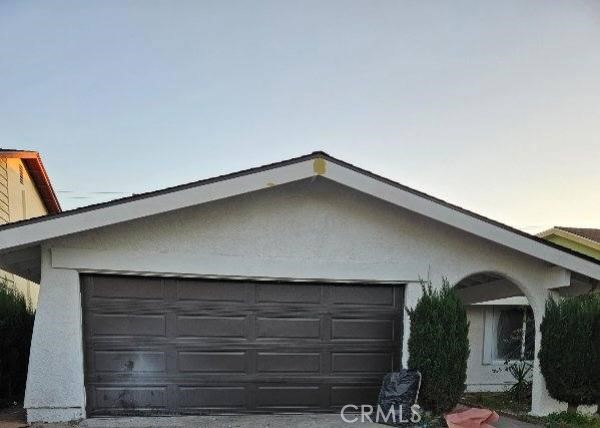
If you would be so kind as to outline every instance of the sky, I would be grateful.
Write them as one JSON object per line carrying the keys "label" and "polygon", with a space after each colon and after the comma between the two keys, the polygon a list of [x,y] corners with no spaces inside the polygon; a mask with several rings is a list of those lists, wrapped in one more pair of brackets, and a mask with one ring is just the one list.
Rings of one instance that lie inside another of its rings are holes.
{"label": "sky", "polygon": [[600,227],[600,4],[597,0],[409,1],[400,0],[204,1],[5,1],[0,1],[0,147],[39,150],[64,209],[170,186],[298,156],[318,150],[531,233],[554,226]]}

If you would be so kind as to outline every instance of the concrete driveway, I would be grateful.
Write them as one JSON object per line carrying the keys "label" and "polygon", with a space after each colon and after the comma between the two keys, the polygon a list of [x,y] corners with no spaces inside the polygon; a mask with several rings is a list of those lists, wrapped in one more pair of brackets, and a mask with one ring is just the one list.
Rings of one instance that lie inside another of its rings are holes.
{"label": "concrete driveway", "polygon": [[229,416],[201,416],[179,417],[153,417],[117,418],[98,418],[88,419],[80,423],[78,427],[93,428],[152,428],[165,427],[188,428],[276,428],[280,427],[295,428],[346,428],[354,426],[364,428],[383,427],[383,425],[368,422],[349,424],[344,422],[338,414],[307,414],[305,415],[251,415]]}
{"label": "concrete driveway", "polygon": [[[88,419],[80,423],[78,427],[91,428],[154,428],[165,427],[188,428],[277,428],[281,427],[292,428],[370,428],[375,427],[382,428],[387,425],[366,422],[364,423],[358,422],[351,424],[344,422],[338,414],[309,414],[305,415],[253,415],[231,416],[201,416],[179,417],[146,417],[124,418],[98,418]],[[495,426],[499,428],[541,428],[538,426],[503,417],[499,421]]]}

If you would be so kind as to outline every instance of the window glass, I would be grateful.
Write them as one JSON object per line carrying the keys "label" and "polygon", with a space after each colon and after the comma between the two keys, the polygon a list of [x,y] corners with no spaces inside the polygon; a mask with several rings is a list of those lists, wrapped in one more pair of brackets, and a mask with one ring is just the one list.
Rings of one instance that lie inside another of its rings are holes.
{"label": "window glass", "polygon": [[519,308],[508,308],[501,309],[498,317],[497,334],[497,359],[508,360],[517,359],[521,358],[522,346],[524,311]]}

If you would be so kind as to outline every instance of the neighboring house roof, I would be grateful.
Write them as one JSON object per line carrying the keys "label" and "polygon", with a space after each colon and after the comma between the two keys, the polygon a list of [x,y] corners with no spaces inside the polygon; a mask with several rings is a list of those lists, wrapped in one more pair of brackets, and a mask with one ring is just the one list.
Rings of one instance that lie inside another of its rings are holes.
{"label": "neighboring house roof", "polygon": [[559,245],[561,245],[575,251],[600,260],[600,229],[592,228],[581,228],[556,226],[548,230],[539,233],[538,236]]}
{"label": "neighboring house roof", "polygon": [[558,229],[566,231],[584,238],[591,240],[600,244],[600,229],[588,228],[561,227],[557,226],[556,229]]}
{"label": "neighboring house roof", "polygon": [[0,148],[0,158],[17,158],[21,160],[27,169],[33,181],[42,201],[46,208],[49,214],[56,214],[62,211],[60,204],[52,186],[49,178],[40,156],[38,152],[25,150],[6,149]]}
{"label": "neighboring house roof", "polygon": [[435,220],[547,262],[596,279],[600,279],[600,261],[513,228],[393,181],[335,158],[323,152],[314,153],[263,166],[160,190],[136,195],[43,217],[0,226],[0,252],[6,252],[12,249],[28,247],[53,238],[196,205],[262,189],[272,186],[317,176],[321,176]]}

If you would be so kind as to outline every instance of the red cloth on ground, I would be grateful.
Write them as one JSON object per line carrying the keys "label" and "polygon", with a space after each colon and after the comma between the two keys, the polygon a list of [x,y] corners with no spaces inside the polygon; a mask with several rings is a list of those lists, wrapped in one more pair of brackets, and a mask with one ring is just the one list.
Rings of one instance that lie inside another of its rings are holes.
{"label": "red cloth on ground", "polygon": [[469,408],[469,409],[456,413],[452,413],[444,416],[449,428],[495,428],[489,424],[497,422],[499,418],[498,414],[492,410],[476,408]]}

